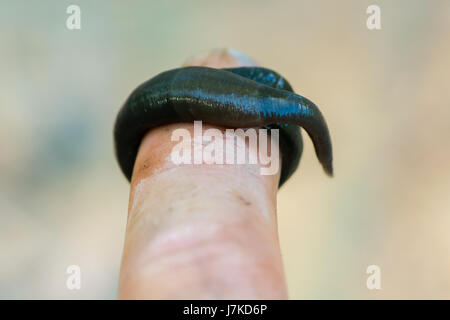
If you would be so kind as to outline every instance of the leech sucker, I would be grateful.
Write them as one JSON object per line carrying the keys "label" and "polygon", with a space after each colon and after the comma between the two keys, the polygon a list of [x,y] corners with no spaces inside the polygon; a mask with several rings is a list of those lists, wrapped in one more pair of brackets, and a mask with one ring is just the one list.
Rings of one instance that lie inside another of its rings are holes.
{"label": "leech sucker", "polygon": [[319,161],[327,174],[331,176],[333,172],[332,163],[332,145],[327,125],[323,116],[315,104],[306,98],[294,93],[288,81],[272,70],[258,67],[248,67],[221,69],[202,67],[184,67],[164,72],[138,86],[131,94],[119,112],[114,129],[115,147],[117,159],[124,174],[130,181],[139,145],[144,135],[152,128],[166,124],[199,120],[212,124],[239,128],[258,127],[280,129],[280,146],[282,165],[279,187],[295,172],[300,160],[303,146],[299,127],[303,128],[311,138]]}

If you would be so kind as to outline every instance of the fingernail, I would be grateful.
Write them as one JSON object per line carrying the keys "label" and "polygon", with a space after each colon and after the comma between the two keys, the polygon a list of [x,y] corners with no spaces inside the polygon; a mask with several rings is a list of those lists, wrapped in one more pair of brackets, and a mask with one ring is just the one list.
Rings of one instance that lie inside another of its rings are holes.
{"label": "fingernail", "polygon": [[220,48],[216,49],[210,50],[208,52],[204,52],[196,55],[188,59],[182,66],[206,66],[214,68],[228,68],[232,67],[253,66],[259,65],[253,60],[249,57],[243,53],[235,49],[231,48]]}

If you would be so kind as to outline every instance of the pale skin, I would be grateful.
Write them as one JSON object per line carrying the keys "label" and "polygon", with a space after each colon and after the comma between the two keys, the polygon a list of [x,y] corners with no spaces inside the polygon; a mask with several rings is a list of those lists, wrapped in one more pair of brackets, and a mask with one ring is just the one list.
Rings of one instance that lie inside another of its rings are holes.
{"label": "pale skin", "polygon": [[[132,177],[127,227],[119,283],[119,299],[287,299],[287,292],[282,263],[277,229],[276,198],[280,171],[273,175],[260,175],[259,165],[218,165],[210,164],[188,165],[175,165],[169,156],[177,142],[171,140],[172,132],[178,128],[185,128],[193,134],[193,123],[179,123],[156,128],[147,133],[140,146]],[[218,50],[192,59],[185,65],[201,65],[219,68],[252,65],[251,60],[230,50]],[[226,129],[203,123],[203,130],[210,128]]]}

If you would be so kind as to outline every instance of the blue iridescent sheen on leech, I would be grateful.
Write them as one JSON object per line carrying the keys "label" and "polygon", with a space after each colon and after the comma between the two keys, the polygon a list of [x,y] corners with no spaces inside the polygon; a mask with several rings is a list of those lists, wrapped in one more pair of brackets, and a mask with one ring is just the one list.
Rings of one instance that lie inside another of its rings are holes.
{"label": "blue iridescent sheen on leech", "polygon": [[139,145],[144,135],[152,128],[166,124],[199,120],[216,125],[247,128],[253,127],[276,128],[280,130],[280,146],[282,162],[280,186],[290,177],[297,168],[302,152],[303,146],[299,127],[304,128],[313,141],[317,157],[328,175],[332,175],[332,149],[330,137],[326,123],[319,109],[309,100],[294,93],[288,81],[272,70],[258,67],[249,67],[218,69],[203,67],[185,67],[164,72],[145,82],[133,91],[119,112],[114,129],[116,155],[121,168],[130,181]]}

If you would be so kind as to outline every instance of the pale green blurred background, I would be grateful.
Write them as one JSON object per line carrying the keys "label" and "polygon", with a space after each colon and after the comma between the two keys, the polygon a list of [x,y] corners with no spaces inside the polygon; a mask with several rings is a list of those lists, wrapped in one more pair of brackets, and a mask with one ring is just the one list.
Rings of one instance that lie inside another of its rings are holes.
{"label": "pale green blurred background", "polygon": [[[129,185],[115,162],[112,139],[112,125],[118,109],[135,86],[162,71],[178,66],[194,54],[216,47],[232,47],[244,52],[261,64],[285,75],[297,91],[316,102],[326,117],[334,143],[335,178],[327,179],[317,161],[308,138],[300,168],[295,175],[279,192],[279,232],[290,295],[293,299],[314,298],[450,298],[450,1],[398,1],[330,0],[300,1],[11,1],[1,0],[0,9],[0,298],[116,298],[118,278],[126,220]],[[81,265],[83,287],[78,292],[66,289],[66,267],[72,264]],[[81,6],[82,30],[69,31],[66,27],[66,9],[71,3]],[[366,9],[371,3],[381,6],[382,30],[371,31],[366,28]],[[366,267],[373,264],[380,266],[382,290],[369,291],[366,287]]]}

